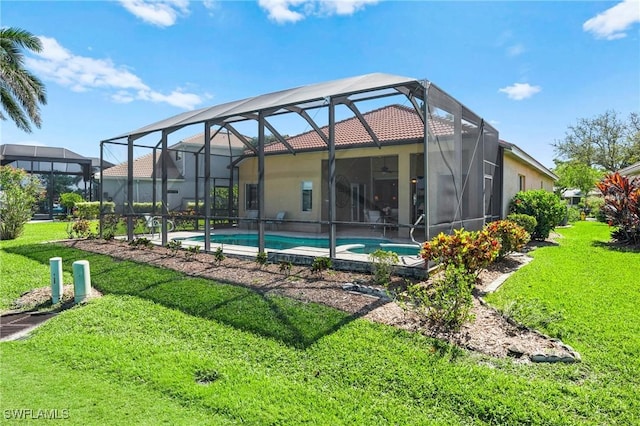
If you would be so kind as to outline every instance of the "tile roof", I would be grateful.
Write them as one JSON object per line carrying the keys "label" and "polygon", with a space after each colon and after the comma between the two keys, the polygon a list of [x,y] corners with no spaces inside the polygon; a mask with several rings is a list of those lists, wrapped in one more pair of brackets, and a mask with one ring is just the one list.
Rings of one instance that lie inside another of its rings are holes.
{"label": "tile roof", "polygon": [[[362,114],[364,118],[380,141],[381,145],[401,142],[422,140],[424,131],[423,123],[413,108],[394,104]],[[357,117],[353,117],[335,123],[336,148],[342,148],[371,145],[373,142],[371,137]],[[286,139],[295,151],[304,151],[326,149],[326,145],[320,136],[313,130]],[[433,115],[429,120],[432,135],[441,136],[452,135],[454,131],[453,123],[447,118]],[[281,142],[275,142],[265,147],[265,153],[272,153],[289,152]],[[328,125],[320,129],[328,138]],[[250,151],[244,152],[251,155]]]}
{"label": "tile roof", "polygon": [[[153,177],[153,153],[151,152],[134,160],[133,178],[149,178]],[[240,148],[245,146],[239,138],[225,131],[221,131],[211,139],[211,146],[218,147],[227,148],[230,140],[232,147]],[[191,145],[202,146],[204,143],[204,133],[200,133],[186,138],[169,148],[172,149],[182,149],[186,151],[196,151],[189,149],[186,145]],[[125,161],[113,167],[104,170],[102,174],[106,177],[127,177],[127,172],[128,162]],[[173,156],[170,152],[168,166],[168,179],[182,179],[183,177],[173,161]],[[158,154],[156,166],[156,171],[159,177],[161,174],[161,156]]]}
{"label": "tile roof", "polygon": [[[240,148],[245,146],[243,142],[237,137],[232,133],[225,131],[221,131],[211,139],[211,145],[213,146],[228,147],[229,141],[232,147],[236,147]],[[200,146],[204,144],[204,133],[201,133],[188,137],[182,140],[179,144],[200,145]],[[248,136],[247,139],[251,139]]]}
{"label": "tile roof", "polygon": [[[134,160],[133,167],[133,178],[152,178],[154,173],[153,158],[153,151]],[[162,154],[159,152],[157,156],[157,160],[155,170],[155,172],[159,178],[161,174],[162,155],[168,155],[168,162],[167,173],[168,179],[183,179],[173,160],[171,153]],[[102,174],[103,177],[128,177],[128,162],[124,162],[112,167],[105,169]]]}

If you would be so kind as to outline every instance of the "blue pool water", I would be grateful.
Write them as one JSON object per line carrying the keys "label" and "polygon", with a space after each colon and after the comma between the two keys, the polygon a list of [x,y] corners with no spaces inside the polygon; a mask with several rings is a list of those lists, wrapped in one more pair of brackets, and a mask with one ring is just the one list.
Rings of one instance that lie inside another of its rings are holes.
{"label": "blue pool water", "polygon": [[[385,250],[395,252],[399,255],[408,256],[413,256],[419,253],[419,247],[406,247],[401,245],[389,247],[389,246],[382,247],[381,244],[391,244],[390,240],[378,238],[337,238],[337,246],[356,244],[361,244],[365,246],[361,248],[352,248],[347,251],[354,253],[368,254],[381,248]],[[318,238],[298,237],[266,234],[265,237],[265,247],[269,249],[284,250],[302,246],[324,248],[329,248],[329,238]],[[217,235],[215,234],[210,237],[212,243],[237,245],[254,247],[258,246],[258,234],[231,234]],[[184,241],[204,241],[204,236],[198,236],[185,239]]]}

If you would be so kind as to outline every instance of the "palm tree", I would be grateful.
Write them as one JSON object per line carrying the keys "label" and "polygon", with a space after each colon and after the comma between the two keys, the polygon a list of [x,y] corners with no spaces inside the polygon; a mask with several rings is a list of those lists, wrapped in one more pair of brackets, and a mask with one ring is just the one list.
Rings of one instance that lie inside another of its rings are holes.
{"label": "palm tree", "polygon": [[[40,129],[41,123],[39,104],[46,105],[46,99],[45,86],[41,81],[23,67],[24,58],[21,49],[27,49],[34,52],[41,52],[42,44],[38,38],[27,31],[16,28],[0,28],[0,103],[4,111],[15,123],[17,127],[28,133],[32,132],[31,123]],[[5,114],[0,110],[0,119],[7,120]]]}

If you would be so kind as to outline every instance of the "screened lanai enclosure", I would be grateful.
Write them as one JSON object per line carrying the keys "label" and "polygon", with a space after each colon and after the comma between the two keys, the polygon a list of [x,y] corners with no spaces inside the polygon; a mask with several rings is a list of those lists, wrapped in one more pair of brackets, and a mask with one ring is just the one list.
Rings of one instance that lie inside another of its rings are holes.
{"label": "screened lanai enclosure", "polygon": [[[3,144],[0,148],[0,164],[22,169],[28,173],[39,178],[46,195],[38,204],[37,214],[46,214],[49,219],[53,219],[55,214],[65,212],[59,204],[60,193],[76,190],[80,192],[85,199],[91,201],[94,194],[94,186],[93,177],[95,173],[99,172],[98,165],[94,163],[93,159],[85,157],[64,148],[31,145]],[[105,166],[112,165],[105,161]]]}
{"label": "screened lanai enclosure", "polygon": [[371,74],[294,88],[186,112],[101,142],[101,158],[119,165],[102,173],[102,202],[115,202],[116,211],[127,219],[129,240],[136,235],[136,220],[145,214],[138,208],[144,204],[159,220],[162,245],[174,238],[194,237],[185,241],[199,241],[205,251],[251,245],[255,251],[315,256],[325,253],[330,259],[366,260],[366,254],[381,248],[398,252],[405,263],[419,265],[418,245],[439,233],[461,228],[475,230],[500,216],[501,166],[497,131],[484,120],[429,81],[384,74]]}

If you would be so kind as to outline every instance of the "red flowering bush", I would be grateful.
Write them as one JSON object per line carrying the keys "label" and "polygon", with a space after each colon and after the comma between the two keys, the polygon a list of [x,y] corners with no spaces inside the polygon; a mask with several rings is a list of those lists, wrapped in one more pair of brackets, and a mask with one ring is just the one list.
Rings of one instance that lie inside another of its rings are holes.
{"label": "red flowering bush", "polygon": [[630,244],[640,244],[640,178],[630,178],[623,176],[616,172],[605,177],[597,186],[603,195],[605,204],[602,208],[605,217],[610,226],[616,227],[612,233],[612,237],[620,242]]}
{"label": "red flowering bush", "polygon": [[501,247],[498,254],[498,258],[503,258],[510,253],[516,251],[521,250],[530,239],[530,234],[521,226],[509,220],[501,220],[489,223],[485,226],[485,230],[489,233],[490,236],[500,241]]}
{"label": "red flowering bush", "polygon": [[453,235],[447,235],[441,233],[430,241],[424,243],[420,254],[427,264],[430,260],[439,263],[441,268],[445,268],[450,265],[461,266],[467,271],[477,277],[478,273],[496,259],[501,249],[501,244],[497,239],[492,237],[487,230],[477,231],[455,230]]}

